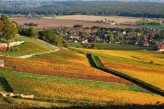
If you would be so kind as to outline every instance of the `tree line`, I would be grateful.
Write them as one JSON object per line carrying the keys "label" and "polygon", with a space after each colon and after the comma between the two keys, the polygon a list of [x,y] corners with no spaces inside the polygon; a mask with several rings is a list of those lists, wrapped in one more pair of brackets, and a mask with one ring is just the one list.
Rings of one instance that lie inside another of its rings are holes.
{"label": "tree line", "polygon": [[[26,28],[18,27],[18,24],[15,22],[10,20],[8,15],[3,14],[3,15],[0,16],[0,42],[4,42],[9,44],[10,41],[15,38],[18,33],[21,35],[23,35],[31,38],[40,39],[45,41],[53,45],[55,45],[61,47],[67,47],[70,45],[62,38],[61,34],[58,33],[60,32],[48,30],[39,31],[35,28],[32,26],[31,26],[28,28]],[[9,46],[8,47],[9,49]]]}
{"label": "tree line", "polygon": [[18,27],[17,23],[10,20],[8,16],[9,15],[1,15],[0,20],[0,40],[4,42],[7,42],[8,44],[9,40],[10,40],[14,38],[18,32]]}
{"label": "tree line", "polygon": [[40,39],[49,43],[56,46],[60,47],[64,47],[68,48],[69,46],[69,45],[66,40],[63,39],[62,35],[58,32],[51,30],[45,30],[39,31],[35,28],[32,26],[28,28],[24,28],[20,27],[19,30],[19,34],[26,36],[31,38]]}
{"label": "tree line", "polygon": [[103,1],[105,2],[97,1],[67,1],[63,2],[54,2],[53,4],[40,6],[41,7],[19,7],[21,8],[13,6],[9,7],[0,6],[0,13],[11,14],[28,14],[47,15],[73,15],[77,14],[88,15],[101,15],[106,16],[111,15],[124,16],[141,17],[160,18],[164,18],[164,12],[163,14],[164,7],[163,3],[159,3],[133,2],[119,2]]}

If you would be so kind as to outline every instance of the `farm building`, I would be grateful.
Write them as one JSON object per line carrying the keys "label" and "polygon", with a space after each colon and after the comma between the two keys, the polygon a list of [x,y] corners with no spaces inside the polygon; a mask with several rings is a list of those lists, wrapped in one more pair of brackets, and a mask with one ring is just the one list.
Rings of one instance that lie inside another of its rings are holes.
{"label": "farm building", "polygon": [[158,44],[158,50],[160,51],[164,51],[164,44],[163,43],[159,43],[161,44]]}
{"label": "farm building", "polygon": [[0,51],[6,51],[7,47],[7,44],[5,43],[0,43]]}
{"label": "farm building", "polygon": [[84,43],[88,43],[88,39],[83,39],[81,43],[84,44]]}
{"label": "farm building", "polygon": [[141,45],[146,46],[148,47],[149,46],[149,42],[148,41],[144,41],[146,42],[142,42],[144,43]]}
{"label": "farm building", "polygon": [[[19,45],[24,43],[24,41],[15,41],[17,42],[13,42],[9,43],[9,45],[10,47]],[[7,43],[0,43],[0,50],[2,51],[6,51],[7,47]]]}

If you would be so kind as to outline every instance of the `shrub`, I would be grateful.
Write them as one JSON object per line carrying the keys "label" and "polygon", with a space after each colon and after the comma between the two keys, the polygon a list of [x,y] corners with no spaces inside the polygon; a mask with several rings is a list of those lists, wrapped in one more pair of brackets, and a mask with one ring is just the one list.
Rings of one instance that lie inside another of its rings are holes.
{"label": "shrub", "polygon": [[17,47],[15,47],[14,50],[15,52],[19,52],[19,48]]}
{"label": "shrub", "polygon": [[148,63],[153,64],[154,62],[152,60]]}
{"label": "shrub", "polygon": [[9,50],[7,51],[14,52],[14,48],[9,48]]}
{"label": "shrub", "polygon": [[2,99],[4,100],[4,101],[8,103],[13,103],[15,101],[11,98],[7,97]]}

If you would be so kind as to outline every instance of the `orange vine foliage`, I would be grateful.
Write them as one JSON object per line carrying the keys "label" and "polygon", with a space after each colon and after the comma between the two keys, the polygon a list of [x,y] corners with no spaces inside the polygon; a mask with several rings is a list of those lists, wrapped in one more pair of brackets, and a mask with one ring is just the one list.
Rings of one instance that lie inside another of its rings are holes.
{"label": "orange vine foliage", "polygon": [[46,82],[35,80],[15,78],[7,77],[7,79],[10,85],[14,88],[14,92],[16,93],[33,94],[36,96],[40,97],[59,98],[73,100],[80,100],[96,102],[111,103],[126,104],[124,103],[137,104],[155,104],[156,102],[163,103],[164,103],[164,98],[155,94],[141,92],[127,91],[123,90],[107,89],[97,88],[89,87],[81,85],[65,84],[56,83],[52,82]]}
{"label": "orange vine foliage", "polygon": [[82,54],[75,52],[67,50],[62,50],[57,52],[48,54],[40,55],[32,58],[26,59],[10,58],[2,57],[5,61],[5,65],[6,67],[1,69],[13,70],[16,71],[26,72],[38,74],[49,75],[65,77],[76,78],[91,80],[101,81],[110,82],[114,82],[126,84],[132,84],[132,83],[128,81],[115,76],[102,71],[94,68],[89,65],[88,60],[84,54]]}

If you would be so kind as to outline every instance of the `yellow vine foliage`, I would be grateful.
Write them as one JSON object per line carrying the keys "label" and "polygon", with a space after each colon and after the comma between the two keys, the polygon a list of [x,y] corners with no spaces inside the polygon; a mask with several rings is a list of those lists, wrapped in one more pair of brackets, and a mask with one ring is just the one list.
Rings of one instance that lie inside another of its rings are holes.
{"label": "yellow vine foliage", "polygon": [[112,102],[120,104],[132,103],[133,104],[155,104],[156,102],[163,103],[164,103],[164,98],[155,94],[140,92],[129,91],[121,90],[108,89],[98,88],[89,87],[81,85],[66,84],[62,84],[51,82],[46,82],[35,80],[22,79],[7,77],[7,81],[8,80],[10,85],[14,88],[14,92],[16,93],[33,94],[36,96],[41,97],[55,98],[59,98],[73,100],[79,100],[95,102],[99,102],[108,103]]}
{"label": "yellow vine foliage", "polygon": [[5,60],[5,67],[0,69],[3,69],[12,70],[16,71],[33,73],[38,74],[49,75],[65,77],[92,80],[102,81],[113,82],[125,83],[129,83],[129,82],[123,79],[117,77],[113,75],[94,68],[90,66],[88,61],[87,57],[83,54],[68,50],[63,50],[53,53],[41,55],[31,58],[27,59],[23,59],[7,57],[0,57]]}
{"label": "yellow vine foliage", "polygon": [[139,79],[155,86],[160,88],[164,90],[164,54],[158,52],[148,51],[136,51],[110,50],[94,50],[80,49],[76,49],[81,51],[95,53],[93,54],[98,55],[104,65],[109,68],[127,74],[131,76]]}

